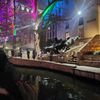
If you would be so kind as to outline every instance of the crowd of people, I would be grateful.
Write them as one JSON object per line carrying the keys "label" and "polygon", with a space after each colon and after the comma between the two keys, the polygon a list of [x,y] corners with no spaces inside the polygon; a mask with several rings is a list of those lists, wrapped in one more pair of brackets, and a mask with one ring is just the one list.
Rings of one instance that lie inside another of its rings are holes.
{"label": "crowd of people", "polygon": [[[35,49],[31,50],[28,49],[24,50],[24,51],[21,49],[20,48],[17,54],[16,53],[16,52],[13,48],[11,51],[11,57],[21,57],[22,59],[22,55],[23,55],[25,50],[26,53],[27,59],[30,59],[32,55],[33,60],[34,59],[35,59],[37,54]],[[32,51],[32,54],[31,53]]]}

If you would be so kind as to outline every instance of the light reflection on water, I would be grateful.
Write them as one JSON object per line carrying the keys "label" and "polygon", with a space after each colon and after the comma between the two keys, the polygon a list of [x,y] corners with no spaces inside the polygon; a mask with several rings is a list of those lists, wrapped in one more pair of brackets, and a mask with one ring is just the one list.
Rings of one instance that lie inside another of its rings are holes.
{"label": "light reflection on water", "polygon": [[85,82],[81,80],[79,80],[74,77],[69,77],[71,76],[64,75],[57,73],[45,70],[29,69],[24,69],[24,70],[20,68],[17,68],[17,72],[18,70],[21,74],[22,73],[27,76],[28,75],[33,75],[34,77],[39,76],[41,77],[41,79],[39,83],[39,89],[38,100],[100,100],[100,85],[96,85],[91,83]]}

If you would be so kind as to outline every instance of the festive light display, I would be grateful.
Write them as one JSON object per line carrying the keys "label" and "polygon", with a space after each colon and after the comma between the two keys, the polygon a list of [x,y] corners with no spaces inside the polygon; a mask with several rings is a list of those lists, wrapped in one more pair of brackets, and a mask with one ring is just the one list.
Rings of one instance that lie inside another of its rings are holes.
{"label": "festive light display", "polygon": [[14,28],[14,36],[16,36],[17,30],[16,32],[16,28]]}
{"label": "festive light display", "polygon": [[[1,15],[0,19],[0,23],[3,23],[1,26],[4,28],[0,29],[0,33],[4,35],[4,37],[9,36],[10,38],[10,36],[14,37],[12,36],[17,36],[18,32],[18,30],[16,30],[20,27],[18,26],[23,27],[21,23],[19,23],[21,13],[23,17],[24,14],[29,14],[29,16],[33,16],[33,20],[36,20],[37,18],[38,11],[37,6],[37,0],[29,0],[29,5],[23,5],[25,4],[19,1],[21,0],[16,0],[15,2],[15,6],[14,4],[14,0],[9,0],[9,3],[8,1],[6,2],[6,0],[4,0],[5,2],[1,2],[0,7],[1,8],[2,8],[0,14]],[[41,20],[44,20],[44,17],[50,12],[51,12],[55,5],[57,1],[58,0],[54,0],[43,12],[41,18]],[[49,21],[48,21],[46,25],[48,26],[50,24]],[[7,16],[5,18],[5,20],[3,16]],[[5,7],[1,7],[1,6],[5,6]],[[9,12],[6,12],[7,11]],[[5,22],[7,23],[4,23]]]}
{"label": "festive light display", "polygon": [[0,32],[1,34],[2,30],[0,27]]}
{"label": "festive light display", "polygon": [[0,33],[1,33],[1,36],[5,36],[6,33],[6,35],[9,34],[9,31],[10,33],[12,29],[11,26],[13,22],[14,10],[13,0],[0,0],[0,26],[2,26],[2,29]]}
{"label": "festive light display", "polygon": [[29,1],[31,5],[32,11],[31,12],[34,19],[35,20],[36,20],[38,12],[37,5],[37,0],[29,0]]}
{"label": "festive light display", "polygon": [[49,19],[49,17],[51,14],[54,8],[56,3],[57,3],[58,0],[53,0],[55,1],[51,1],[51,2],[46,8],[43,12],[40,19],[40,24],[42,21],[43,25],[42,23],[42,28],[44,28],[44,30],[52,23]]}
{"label": "festive light display", "polygon": [[51,5],[47,7],[44,11],[41,17],[43,19],[49,11],[51,11],[54,7],[57,1],[58,0],[56,0],[50,4]]}

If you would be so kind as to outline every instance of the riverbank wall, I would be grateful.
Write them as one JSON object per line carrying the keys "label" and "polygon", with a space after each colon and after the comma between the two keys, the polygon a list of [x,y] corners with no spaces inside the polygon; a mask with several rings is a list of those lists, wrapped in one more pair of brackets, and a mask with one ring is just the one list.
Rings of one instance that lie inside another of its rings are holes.
{"label": "riverbank wall", "polygon": [[41,60],[31,60],[16,58],[9,58],[9,62],[10,62],[14,65],[18,67],[25,68],[39,68],[51,70],[62,72],[67,73],[71,73],[69,74],[75,75],[81,77],[83,77],[96,80],[99,81],[100,81],[100,68],[93,67],[89,66],[85,66],[73,64],[61,63],[47,61]]}

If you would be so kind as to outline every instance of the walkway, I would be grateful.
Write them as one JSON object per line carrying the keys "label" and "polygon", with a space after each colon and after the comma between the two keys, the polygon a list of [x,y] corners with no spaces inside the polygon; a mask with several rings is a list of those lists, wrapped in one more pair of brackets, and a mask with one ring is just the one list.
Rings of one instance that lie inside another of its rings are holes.
{"label": "walkway", "polygon": [[89,72],[98,73],[100,74],[100,68],[93,67],[89,66],[82,66],[74,64],[61,63],[66,66],[69,66],[73,67],[71,66],[75,67],[76,70],[85,71]]}

